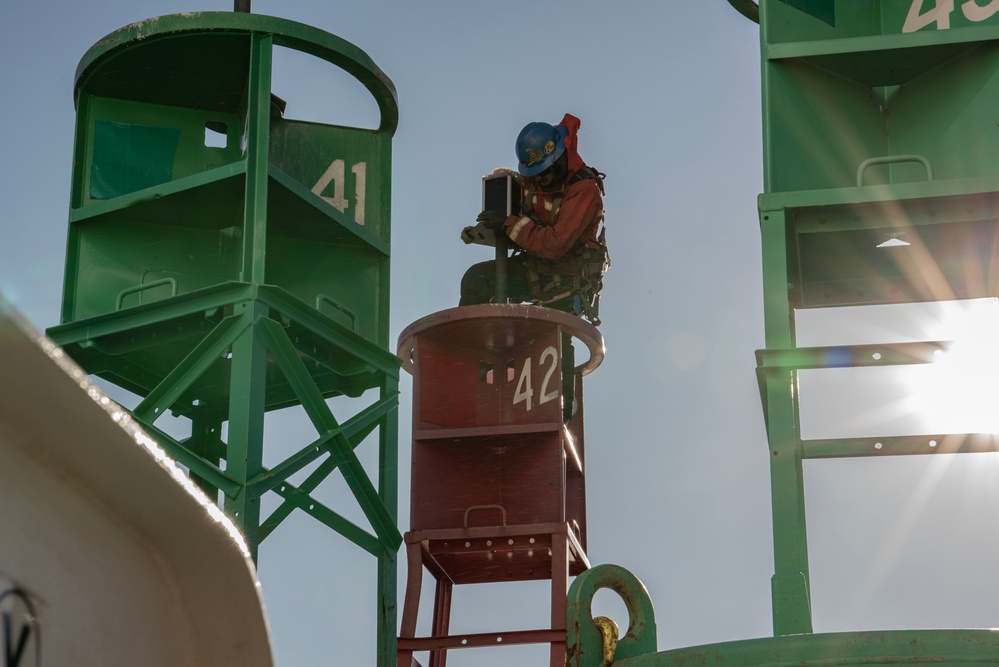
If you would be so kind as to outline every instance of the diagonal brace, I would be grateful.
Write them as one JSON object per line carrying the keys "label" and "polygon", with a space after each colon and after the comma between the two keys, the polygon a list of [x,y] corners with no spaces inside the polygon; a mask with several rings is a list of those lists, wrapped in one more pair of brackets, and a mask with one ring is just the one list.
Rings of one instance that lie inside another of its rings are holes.
{"label": "diagonal brace", "polygon": [[[330,458],[326,458],[302,483],[298,489],[302,493],[309,494],[336,469],[336,463]],[[280,523],[290,515],[297,505],[293,504],[287,497],[284,502],[276,509],[272,513],[266,520],[261,523],[261,539],[272,532]]]}
{"label": "diagonal brace", "polygon": [[149,394],[132,412],[135,417],[145,422],[152,423],[181,396],[184,391],[207,370],[250,324],[249,318],[234,315],[225,318],[203,339],[190,352]]}
{"label": "diagonal brace", "polygon": [[196,454],[172,437],[141,418],[133,414],[132,418],[165,450],[167,454],[192,472],[223,492],[227,497],[234,498],[241,489],[241,485],[218,467]]}
{"label": "diagonal brace", "polygon": [[[337,463],[331,458],[326,458],[303,482],[298,490],[305,494],[309,494],[336,469]],[[293,504],[287,497],[284,502],[275,509],[271,514],[261,525],[261,540],[272,532],[279,524],[285,520],[298,505]],[[353,442],[360,443],[378,424],[372,423],[356,436],[352,438]]]}
{"label": "diagonal brace", "polygon": [[352,451],[375,428],[383,417],[396,406],[398,393],[395,392],[357,414],[338,428],[323,434],[316,440],[274,468],[263,472],[247,484],[252,497],[260,497],[273,488],[330,451],[332,439],[341,435],[351,443]]}
{"label": "diagonal brace", "polygon": [[336,433],[332,438],[330,457],[341,470],[345,480],[375,532],[389,550],[396,551],[402,542],[402,537],[392,517],[353,451],[350,441],[343,434],[340,426],[289,339],[278,323],[268,318],[260,318],[256,323],[277,364],[285,375],[319,433]]}
{"label": "diagonal brace", "polygon": [[[311,497],[308,492],[287,482],[280,484],[274,491],[286,500],[281,507],[286,505],[297,507],[366,551],[377,557],[384,555],[386,549],[380,540]],[[261,542],[277,528],[277,523],[272,523],[271,516],[260,526],[259,537]]]}

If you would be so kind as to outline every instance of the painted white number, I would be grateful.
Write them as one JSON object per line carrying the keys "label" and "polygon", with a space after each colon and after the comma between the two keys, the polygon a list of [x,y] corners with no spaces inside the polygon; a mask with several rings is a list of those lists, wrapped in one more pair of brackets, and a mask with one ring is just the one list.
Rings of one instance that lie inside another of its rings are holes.
{"label": "painted white number", "polygon": [[522,371],[518,380],[513,399],[513,406],[523,401],[526,401],[526,410],[530,411],[533,407],[532,399],[533,395],[533,389],[531,381],[531,358],[526,358]]}
{"label": "painted white number", "polygon": [[[345,212],[349,204],[345,196],[345,162],[341,158],[333,161],[315,184],[311,191],[341,212]],[[357,224],[364,225],[365,219],[366,173],[366,162],[358,162],[350,168],[355,177],[355,184],[354,219]],[[332,182],[333,184],[333,196],[329,197],[322,194]]]}
{"label": "painted white number", "polygon": [[[546,360],[550,360],[548,369],[541,384],[541,395],[538,403],[539,405],[558,398],[559,394],[559,388],[549,389],[551,381],[559,364],[558,359],[558,353],[555,347],[549,346],[541,353],[538,364],[542,367],[546,365]],[[533,400],[534,392],[532,378],[532,366],[531,359],[527,358],[518,378],[513,400],[514,406],[524,401],[527,412],[534,408]]]}
{"label": "painted white number", "polygon": [[950,14],[954,8],[954,0],[935,0],[936,6],[925,13],[921,13],[924,0],[913,0],[903,27],[903,33],[914,32],[928,25],[935,23],[938,30],[950,28]]}
{"label": "painted white number", "polygon": [[366,162],[361,162],[353,165],[351,169],[355,176],[355,203],[354,216],[355,222],[360,225],[365,225],[365,205],[366,183]]}
{"label": "painted white number", "polygon": [[[345,164],[341,158],[333,161],[324,173],[312,188],[312,192],[318,195],[335,208],[344,213],[348,203],[344,196],[344,179],[345,173],[344,168]],[[322,194],[331,181],[334,185],[334,192],[333,197],[327,197]]]}
{"label": "painted white number", "polygon": [[[923,14],[923,6],[926,0],[912,0],[902,31],[904,33],[915,32],[927,26],[935,24],[936,30],[945,30],[950,28],[950,17],[955,7],[954,0],[933,0],[934,6]],[[978,4],[984,0],[965,0],[961,5],[963,16],[973,22],[980,22],[988,19],[999,12],[999,0],[990,0],[984,5]]]}
{"label": "painted white number", "polygon": [[962,11],[965,17],[971,21],[978,22],[988,19],[999,11],[999,0],[992,0],[984,6],[980,6],[975,0],[967,0],[962,6]]}
{"label": "painted white number", "polygon": [[551,364],[544,378],[541,391],[542,395],[539,402],[542,404],[554,399],[558,398],[559,393],[557,388],[551,391],[546,390],[557,366],[557,351],[553,346],[549,346],[543,351],[538,364],[543,366],[546,358],[550,358]]}

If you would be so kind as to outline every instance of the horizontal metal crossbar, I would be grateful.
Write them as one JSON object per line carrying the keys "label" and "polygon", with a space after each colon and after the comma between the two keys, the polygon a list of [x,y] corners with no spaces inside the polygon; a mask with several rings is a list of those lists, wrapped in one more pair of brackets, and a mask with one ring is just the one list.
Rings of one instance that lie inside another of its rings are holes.
{"label": "horizontal metal crossbar", "polygon": [[416,651],[485,647],[490,646],[534,644],[554,644],[566,641],[566,632],[562,630],[526,630],[506,632],[470,634],[417,638],[397,638],[399,650]]}
{"label": "horizontal metal crossbar", "polygon": [[811,369],[921,364],[933,362],[952,345],[949,341],[927,341],[923,342],[792,348],[788,349],[761,349],[756,352],[758,369],[763,372],[770,370]]}
{"label": "horizontal metal crossbar", "polygon": [[913,455],[981,452],[999,452],[999,436],[987,433],[962,433],[960,434],[943,434],[806,440],[802,440],[802,457],[808,459],[841,458],[866,456]]}
{"label": "horizontal metal crossbar", "polygon": [[401,362],[398,357],[345,327],[338,325],[289,293],[280,288],[272,286],[259,286],[258,298],[274,312],[289,316],[293,321],[314,333],[321,336],[332,345],[355,357],[364,359],[370,363],[372,369],[398,379]]}

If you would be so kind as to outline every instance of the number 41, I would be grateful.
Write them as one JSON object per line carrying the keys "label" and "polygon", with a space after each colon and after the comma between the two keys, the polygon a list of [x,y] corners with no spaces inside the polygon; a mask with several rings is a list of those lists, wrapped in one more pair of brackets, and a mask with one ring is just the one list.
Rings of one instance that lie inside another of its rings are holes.
{"label": "number 41", "polygon": [[[930,24],[936,24],[936,30],[950,29],[950,16],[955,6],[955,0],[935,0],[935,6],[924,13],[922,11],[924,0],[913,0],[904,24],[902,32],[907,33],[914,32]],[[979,22],[989,18],[999,11],[999,0],[990,0],[983,7],[975,0],[967,0],[961,4],[962,12],[967,19],[974,22]]]}
{"label": "number 41", "polygon": [[[312,192],[318,195],[324,200],[342,213],[347,209],[350,203],[345,196],[345,162],[341,158],[332,162],[313,187]],[[361,226],[365,224],[366,167],[366,161],[353,164],[351,170],[355,177],[354,221]],[[334,193],[332,197],[324,196],[323,192],[332,181],[334,188]]]}

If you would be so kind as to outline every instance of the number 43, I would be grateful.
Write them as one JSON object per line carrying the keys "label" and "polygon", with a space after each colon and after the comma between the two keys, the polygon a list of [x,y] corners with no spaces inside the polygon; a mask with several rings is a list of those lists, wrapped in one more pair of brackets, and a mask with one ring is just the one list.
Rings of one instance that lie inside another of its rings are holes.
{"label": "number 43", "polygon": [[[936,24],[936,30],[950,29],[950,16],[955,7],[955,0],[934,0],[935,6],[924,13],[922,11],[925,0],[913,0],[901,32],[906,33],[914,32],[928,25]],[[999,0],[990,0],[984,5],[978,3],[982,0],[966,0],[960,5],[963,14],[970,21],[979,22],[989,18],[999,11]]]}

